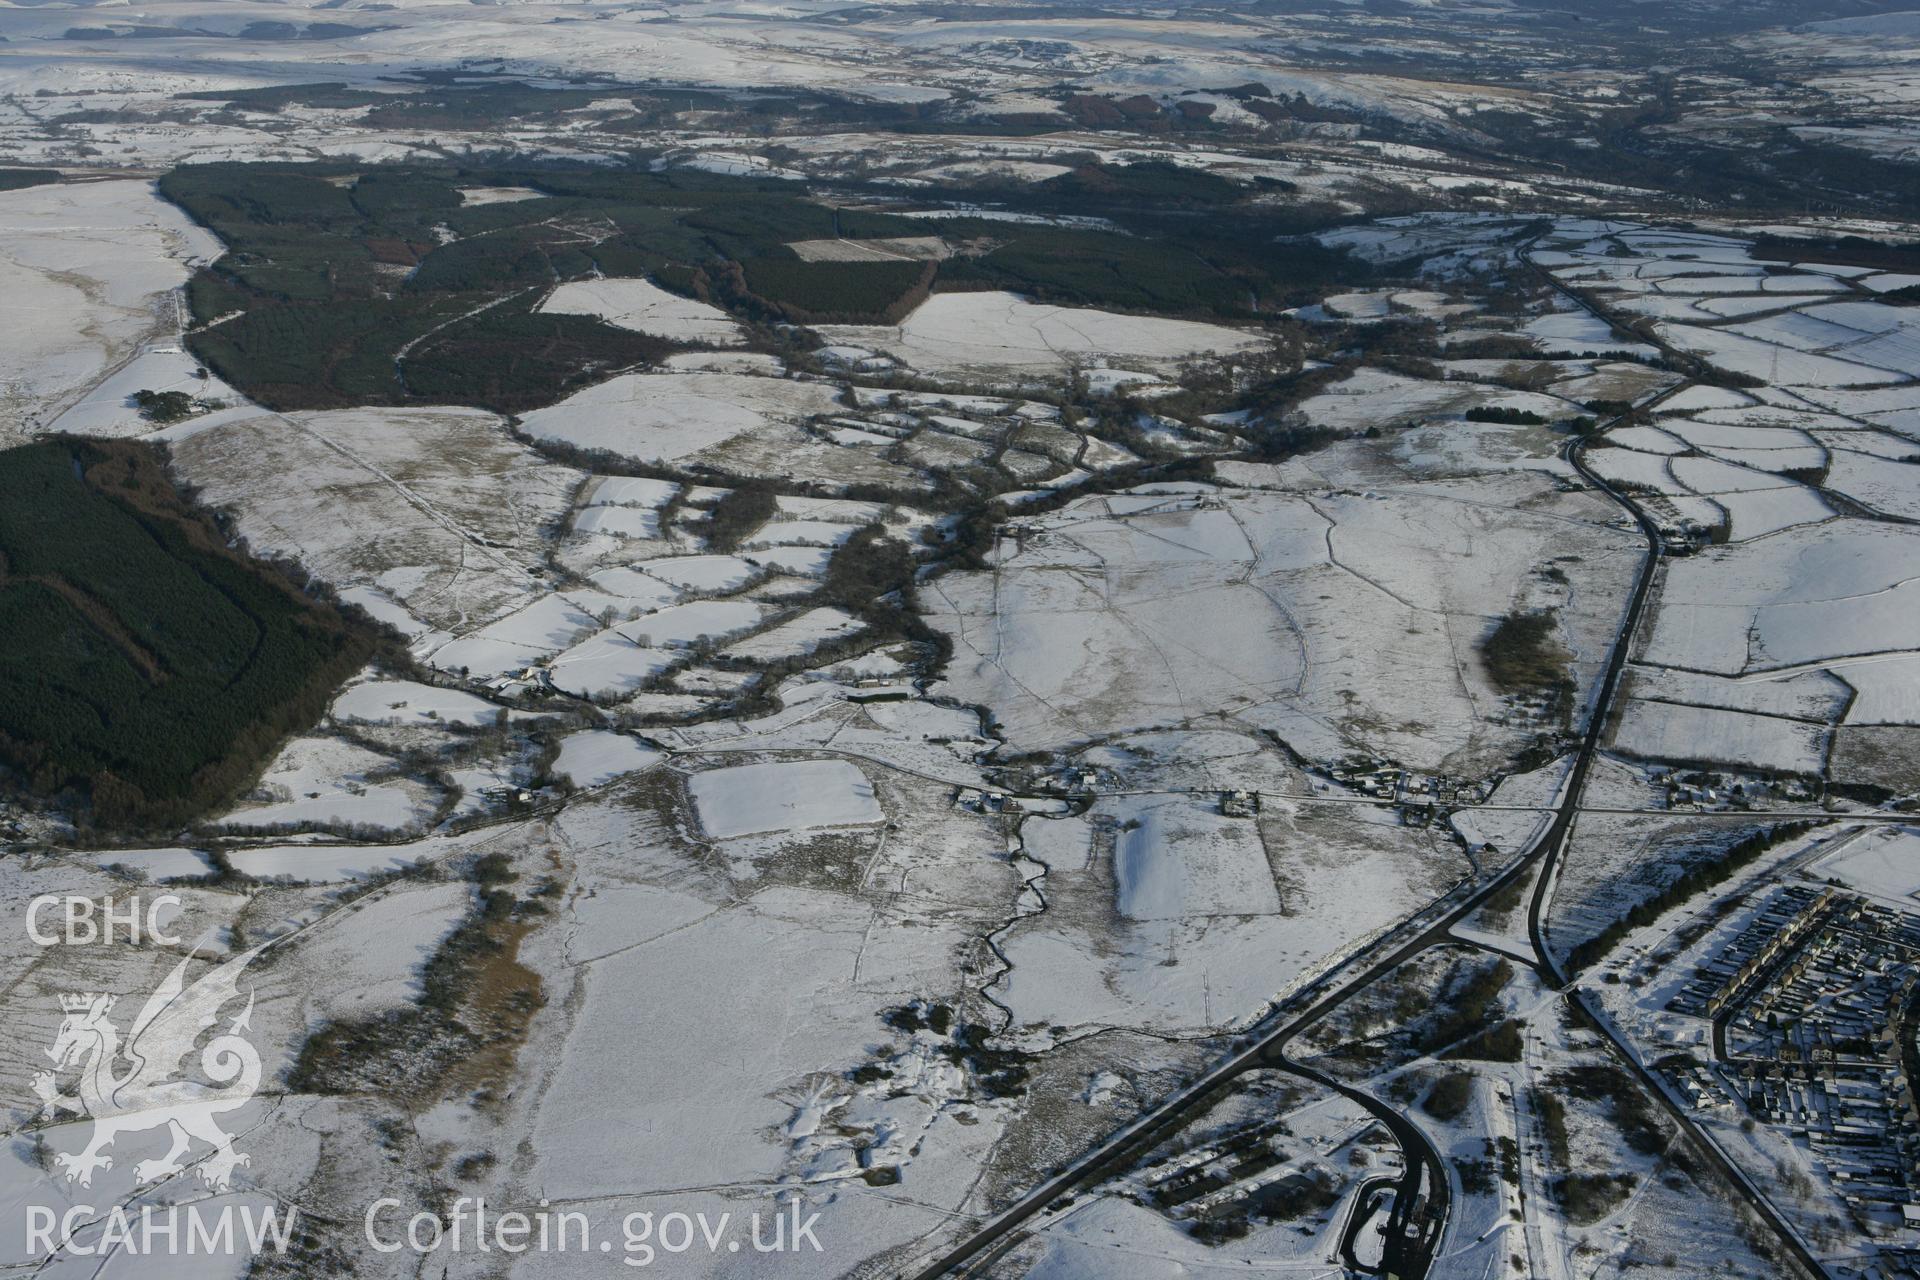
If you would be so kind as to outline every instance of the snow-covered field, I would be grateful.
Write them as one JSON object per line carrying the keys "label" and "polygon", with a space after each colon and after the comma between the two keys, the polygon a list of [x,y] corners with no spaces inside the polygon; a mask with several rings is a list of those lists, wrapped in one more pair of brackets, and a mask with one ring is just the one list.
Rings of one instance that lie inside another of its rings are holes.
{"label": "snow-covered field", "polygon": [[557,287],[541,302],[540,311],[597,316],[614,325],[668,340],[723,346],[740,345],[745,339],[739,326],[717,307],[668,292],[646,279],[597,279],[567,282]]}
{"label": "snow-covered field", "polygon": [[[181,321],[172,292],[182,286],[193,268],[219,255],[218,242],[143,180],[123,179],[68,185],[42,185],[0,192],[0,336],[0,444],[52,427],[63,411],[90,400],[64,428],[124,435],[138,429],[119,402],[135,389],[172,387],[193,371],[190,359],[139,355],[142,343],[175,347]],[[128,362],[140,372],[100,382]],[[154,380],[122,386],[135,376]]]}
{"label": "snow-covered field", "polygon": [[1828,734],[1823,725],[1750,714],[1733,710],[1649,701],[1631,702],[1612,740],[1617,749],[1642,758],[1754,767],[1765,771],[1819,775],[1828,749]]}
{"label": "snow-covered field", "polygon": [[478,696],[456,690],[401,680],[374,680],[352,686],[336,699],[330,714],[343,723],[403,723],[415,725],[436,722],[465,726],[491,725],[501,718],[503,709]]}
{"label": "snow-covered field", "polygon": [[347,741],[322,737],[295,739],[265,771],[258,786],[259,800],[241,804],[219,820],[224,826],[251,831],[308,826],[402,831],[419,826],[432,811],[434,798],[431,788],[405,776],[372,778],[391,768],[388,758]]}
{"label": "snow-covered field", "polygon": [[1910,903],[1920,895],[1920,830],[1910,827],[1886,827],[1864,833],[1832,854],[1809,865],[1809,874],[1823,878],[1830,877],[1858,891]]}
{"label": "snow-covered field", "polygon": [[578,787],[594,787],[645,769],[660,759],[660,754],[629,736],[602,730],[589,730],[570,735],[562,741],[559,753],[552,768],[554,773],[565,777]]}
{"label": "snow-covered field", "polygon": [[1919,544],[1906,526],[1847,520],[1785,532],[1755,542],[1712,549],[1672,565],[1642,656],[1651,663],[1726,674],[1789,668],[1836,658],[1906,651],[1920,621],[1920,587],[1909,574]]}
{"label": "snow-covered field", "polygon": [[919,372],[940,376],[971,374],[991,380],[1015,374],[1062,375],[1070,361],[1094,357],[1138,363],[1144,372],[1167,370],[1188,357],[1254,350],[1266,344],[1257,334],[1205,323],[1038,304],[1001,291],[934,294],[897,326],[821,326],[820,332],[832,342],[881,350]]}
{"label": "snow-covered field", "polygon": [[1116,905],[1120,914],[1133,921],[1163,920],[1194,916],[1277,914],[1281,905],[1255,829],[1245,822],[1236,822],[1185,801],[1143,805],[1126,812],[1115,847]]}
{"label": "snow-covered field", "polygon": [[[1021,831],[1026,856],[1045,868],[1041,886],[1049,909],[1016,925],[1002,946],[1011,968],[995,991],[1020,1023],[1086,1028],[1116,1024],[1164,1033],[1252,1022],[1278,996],[1334,958],[1350,952],[1461,867],[1409,837],[1390,815],[1311,806],[1281,807],[1260,822],[1219,816],[1211,798],[1101,801],[1087,819],[1028,818]],[[1230,750],[1240,777],[1266,768],[1287,779],[1285,768],[1238,736],[1169,733],[1136,744],[1161,751]],[[1153,754],[1141,754],[1141,781],[1154,776]]]}
{"label": "snow-covered field", "polygon": [[543,524],[564,512],[581,473],[547,462],[510,439],[496,416],[476,410],[360,409],[286,415],[246,414],[193,423],[171,443],[176,470],[212,504],[235,512],[238,530],[260,552],[288,556],[429,647],[448,633],[529,601],[540,588],[527,566],[537,561]]}
{"label": "snow-covered field", "polygon": [[762,444],[778,433],[778,426],[809,415],[831,413],[838,403],[833,388],[819,384],[727,374],[650,375],[633,373],[602,383],[525,418],[528,434],[587,449],[603,449],[645,462],[672,462],[722,456],[728,442]]}
{"label": "snow-covered field", "polygon": [[[1055,745],[1131,728],[1178,723],[1200,714],[1233,714],[1326,759],[1356,750],[1380,752],[1423,768],[1457,767],[1515,740],[1500,699],[1468,655],[1493,621],[1550,584],[1527,586],[1526,571],[1564,553],[1581,557],[1571,571],[1593,576],[1591,589],[1572,592],[1563,619],[1581,670],[1590,672],[1617,620],[1617,576],[1628,571],[1634,545],[1589,498],[1561,497],[1524,474],[1366,494],[1314,491],[1311,478],[1282,468],[1243,468],[1235,476],[1300,492],[1231,487],[1088,497],[1034,522],[1034,535],[1001,543],[993,572],[944,578],[930,601],[936,623],[956,638],[950,688],[957,697],[986,703],[1022,742]],[[1482,536],[1498,507],[1499,538]]]}
{"label": "snow-covered field", "polygon": [[533,437],[588,451],[602,451],[640,463],[716,468],[733,474],[796,477],[837,484],[864,482],[900,486],[918,483],[913,470],[835,444],[805,429],[807,423],[845,410],[842,388],[830,383],[742,372],[659,372],[621,375],[583,390],[559,403],[526,415],[523,428]]}
{"label": "snow-covered field", "polygon": [[871,785],[854,765],[841,759],[740,765],[707,770],[694,774],[687,782],[704,832],[717,839],[755,833],[870,824],[883,819]]}
{"label": "snow-covered field", "polygon": [[233,405],[243,399],[227,385],[202,367],[173,340],[159,338],[144,344],[138,352],[49,423],[49,431],[100,437],[138,436],[155,432],[155,427],[142,416],[134,398],[136,391],[183,392],[204,405]]}

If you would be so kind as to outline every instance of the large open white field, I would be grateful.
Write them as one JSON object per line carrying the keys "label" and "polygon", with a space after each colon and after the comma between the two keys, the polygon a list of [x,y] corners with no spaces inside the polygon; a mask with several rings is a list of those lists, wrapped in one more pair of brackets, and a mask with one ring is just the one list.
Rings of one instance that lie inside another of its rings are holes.
{"label": "large open white field", "polygon": [[1920,587],[1909,573],[1916,550],[1915,534],[1905,526],[1843,520],[1816,528],[1792,531],[1744,545],[1716,548],[1671,566],[1643,657],[1661,665],[1728,674],[1816,663],[1823,659],[1907,650],[1920,620]]}
{"label": "large open white field", "polygon": [[1833,853],[1817,861],[1811,868],[1814,874],[1832,878],[1856,890],[1895,899],[1911,899],[1920,894],[1920,831],[1912,827],[1888,827],[1860,833]]}
{"label": "large open white field", "polygon": [[1040,304],[1001,291],[934,294],[897,326],[822,326],[820,331],[832,341],[883,350],[917,371],[943,376],[972,372],[990,378],[1011,374],[1064,374],[1070,361],[1099,357],[1139,363],[1144,370],[1166,369],[1189,357],[1254,350],[1266,344],[1259,335],[1207,323]]}
{"label": "large open white field", "polygon": [[688,783],[704,831],[712,837],[722,838],[753,833],[868,824],[880,821],[883,816],[874,798],[873,788],[853,764],[838,759],[741,765],[703,771],[692,776]]}
{"label": "large open white field", "polygon": [[1821,725],[1719,708],[1684,705],[1648,700],[1630,702],[1613,739],[1616,748],[1628,754],[1651,760],[1697,762],[1818,776],[1825,762],[1829,732]]}
{"label": "large open white field", "polygon": [[[123,179],[70,185],[42,185],[0,192],[0,326],[0,443],[45,428],[110,372],[136,357],[144,340],[177,338],[180,322],[171,292],[183,285],[194,266],[219,255],[218,242],[142,180]],[[178,372],[154,381],[175,381]]]}
{"label": "large open white field", "polygon": [[666,291],[646,279],[600,279],[567,282],[557,287],[541,302],[540,311],[596,316],[618,326],[665,339],[718,346],[742,345],[744,336],[740,327],[719,308]]}
{"label": "large open white field", "polygon": [[1280,902],[1255,825],[1229,819],[1184,797],[1131,809],[1115,846],[1116,908],[1129,920],[1142,921],[1230,915],[1267,915],[1279,912]]}
{"label": "large open white field", "polygon": [[214,504],[236,512],[238,532],[264,553],[288,556],[340,590],[361,589],[368,601],[387,601],[405,630],[464,630],[530,599],[542,588],[526,568],[538,559],[542,526],[564,512],[581,474],[547,462],[510,439],[496,416],[475,410],[362,409],[287,415],[239,415],[177,437],[171,447],[176,468]]}
{"label": "large open white field", "polygon": [[[1500,700],[1470,655],[1495,620],[1528,599],[1527,570],[1565,554],[1580,556],[1568,569],[1607,585],[1629,569],[1633,542],[1591,518],[1602,513],[1573,498],[1559,511],[1544,497],[1530,514],[1517,517],[1508,504],[1518,492],[1540,494],[1544,486],[1516,477],[1415,486],[1366,496],[1225,488],[1087,498],[1035,522],[1033,533],[1001,542],[992,573],[958,574],[937,581],[927,603],[937,624],[956,638],[949,688],[957,697],[986,703],[1020,742],[1051,745],[1216,714],[1271,728],[1302,750],[1323,757],[1373,750],[1432,769],[1464,762],[1515,740]],[[1562,616],[1579,671],[1597,659],[1618,615],[1603,589],[1574,591]],[[1504,507],[1497,541],[1484,536],[1495,493]]]}
{"label": "large open white field", "polygon": [[759,442],[778,433],[777,426],[813,414],[831,413],[838,403],[834,389],[828,385],[729,374],[629,375],[593,386],[552,407],[527,415],[526,430],[537,438],[551,439],[584,449],[606,450],[642,461],[678,461],[714,453],[729,442],[744,437]]}

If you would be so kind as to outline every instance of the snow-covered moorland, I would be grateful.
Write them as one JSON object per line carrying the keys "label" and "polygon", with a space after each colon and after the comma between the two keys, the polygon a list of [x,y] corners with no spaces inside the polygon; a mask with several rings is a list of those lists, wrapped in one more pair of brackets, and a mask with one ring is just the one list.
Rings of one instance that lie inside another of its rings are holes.
{"label": "snow-covered moorland", "polygon": [[[39,809],[11,902],[53,886],[100,896],[175,881],[200,960],[266,947],[257,1025],[272,1045],[243,1193],[313,1207],[320,1239],[375,1275],[413,1264],[340,1243],[370,1185],[417,1205],[565,1203],[607,1217],[798,1200],[831,1246],[787,1270],[819,1277],[908,1273],[1156,1103],[1204,1083],[1156,1142],[1048,1199],[1004,1258],[1008,1275],[1103,1275],[1120,1255],[1183,1270],[1385,1259],[1384,1222],[1425,1202],[1434,1274],[1565,1276],[1569,1259],[1609,1249],[1670,1277],[1773,1265],[1720,1184],[1601,1032],[1567,1011],[1553,967],[1610,940],[1619,974],[1668,941],[1625,928],[1726,858],[1757,878],[1808,866],[1895,911],[1916,891],[1890,805],[1916,788],[1914,330],[1890,272],[1767,257],[1753,237],[1598,218],[1446,213],[1355,223],[1319,239],[1377,266],[1263,313],[1069,305],[996,289],[933,290],[895,324],[794,326],[703,276],[701,298],[602,271],[526,286],[529,325],[587,316],[673,345],[672,356],[593,369],[525,412],[417,404],[269,411],[187,368],[169,303],[188,262],[216,251],[142,182],[0,192],[1,268],[84,341],[20,333],[9,430],[152,435],[235,544],[283,560],[381,634],[379,654],[203,821],[121,842]],[[988,259],[1003,228],[1112,229],[953,201],[928,237],[813,236],[790,244],[808,270]],[[162,943],[37,964],[22,950],[7,1007],[39,1034],[61,989],[149,990],[188,947]],[[816,160],[682,138],[651,173],[731,171],[781,183]],[[122,402],[149,378],[233,396],[161,431]],[[1269,195],[1317,176],[1196,148],[1181,163]],[[1838,814],[1879,828],[1843,850],[1741,841]],[[1344,982],[1357,984],[1253,1066],[1204,1075]],[[1055,181],[1085,167],[980,155],[959,176]],[[521,184],[468,187],[459,208],[491,214],[553,198]],[[1630,1048],[1661,1017],[1640,996],[1608,998]],[[626,13],[596,22],[622,48],[667,39]],[[791,49],[740,50],[729,74],[790,68]],[[899,39],[924,50],[980,35],[958,20]],[[1382,165],[1429,166],[1436,151],[1379,143]],[[1794,1141],[1762,1136],[1735,1155],[1784,1162]],[[621,228],[581,218],[561,229],[596,248]],[[424,24],[395,17],[365,47],[418,38]],[[23,1121],[38,1114],[24,1068],[5,1099]],[[1118,75],[1069,51],[1048,75]],[[809,226],[844,214],[795,183]],[[102,1197],[148,1198],[128,1163]],[[688,1258],[689,1274],[736,1274],[720,1254]],[[1193,103],[1259,120],[1231,93]],[[967,57],[1055,57],[1039,46]]]}

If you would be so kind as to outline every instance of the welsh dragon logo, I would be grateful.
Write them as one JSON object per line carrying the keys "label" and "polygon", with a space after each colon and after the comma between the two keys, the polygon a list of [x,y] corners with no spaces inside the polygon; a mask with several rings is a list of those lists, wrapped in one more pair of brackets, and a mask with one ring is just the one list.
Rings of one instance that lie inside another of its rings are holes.
{"label": "welsh dragon logo", "polygon": [[[254,994],[248,989],[245,1008],[198,1052],[203,1081],[189,1078],[182,1065],[204,1033],[218,1022],[222,1008],[239,997],[238,976],[258,952],[258,947],[231,958],[188,986],[185,977],[188,961],[182,960],[149,997],[128,1030],[124,1044],[110,1016],[115,996],[82,992],[59,997],[65,1015],[48,1054],[57,1070],[35,1073],[31,1087],[52,1115],[65,1111],[93,1119],[92,1138],[80,1154],[58,1153],[55,1163],[68,1182],[88,1187],[96,1170],[112,1169],[112,1157],[104,1152],[120,1135],[165,1127],[170,1131],[171,1147],[162,1158],[138,1162],[133,1171],[142,1184],[182,1171],[196,1140],[213,1149],[198,1165],[197,1174],[211,1189],[227,1190],[235,1167],[249,1163],[249,1157],[238,1152],[216,1118],[248,1103],[261,1083],[261,1061],[253,1045],[240,1034],[250,1026]],[[57,1074],[79,1068],[74,1093],[60,1093]]]}

